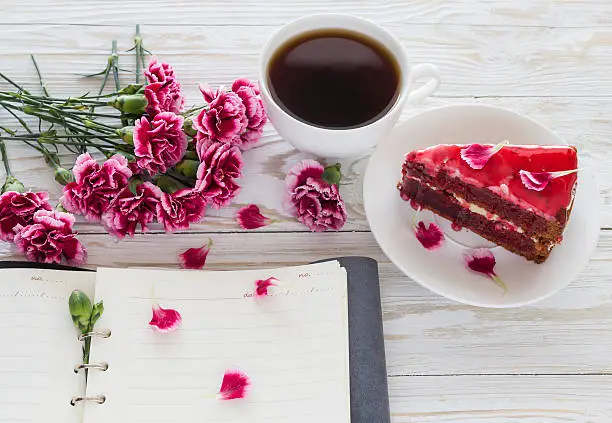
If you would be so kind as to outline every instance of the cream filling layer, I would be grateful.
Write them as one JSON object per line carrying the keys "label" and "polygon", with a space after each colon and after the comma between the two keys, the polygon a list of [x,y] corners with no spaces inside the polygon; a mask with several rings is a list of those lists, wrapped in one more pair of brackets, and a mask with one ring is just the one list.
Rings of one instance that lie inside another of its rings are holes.
{"label": "cream filling layer", "polygon": [[[499,222],[504,229],[515,231],[524,235],[525,230],[512,222],[502,218],[499,215],[492,213],[485,209],[473,203],[471,203],[454,193],[450,193],[460,206],[465,208],[476,214],[480,215],[491,221]],[[440,189],[429,184],[423,183],[420,179],[410,176],[408,178],[416,181],[420,184],[434,191],[440,191]],[[535,237],[530,237],[533,242],[542,245],[540,241]],[[555,243],[553,243],[545,246],[549,249],[548,250],[552,249]]]}

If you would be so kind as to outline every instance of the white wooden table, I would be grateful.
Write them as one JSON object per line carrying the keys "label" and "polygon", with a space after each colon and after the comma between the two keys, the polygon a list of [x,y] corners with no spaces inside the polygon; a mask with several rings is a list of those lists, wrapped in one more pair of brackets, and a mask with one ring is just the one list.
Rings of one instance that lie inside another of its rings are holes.
{"label": "white wooden table", "polygon": [[[361,15],[383,25],[402,40],[413,63],[432,62],[441,69],[444,84],[434,98],[422,105],[405,109],[403,118],[436,106],[462,102],[498,105],[526,114],[542,122],[579,147],[581,154],[598,160],[601,188],[601,238],[593,259],[577,280],[557,295],[535,306],[514,310],[488,310],[461,305],[432,294],[401,274],[382,253],[369,231],[361,199],[361,185],[366,159],[343,163],[348,183],[341,189],[348,206],[349,221],[341,233],[311,234],[281,211],[282,179],[291,165],[305,156],[295,151],[268,126],[263,145],[245,154],[246,166],[243,192],[234,206],[211,215],[187,233],[164,235],[158,226],[150,233],[117,244],[96,225],[82,223],[77,226],[90,254],[89,265],[177,267],[177,253],[213,238],[215,244],[206,268],[219,269],[290,265],[342,254],[368,255],[379,260],[380,266],[391,404],[394,422],[612,422],[612,233],[612,61],[612,0],[297,0],[165,0],[0,0],[0,70],[34,90],[37,82],[28,54],[35,53],[53,95],[73,95],[96,89],[100,81],[82,78],[78,75],[102,69],[114,38],[123,52],[130,47],[135,23],[140,23],[146,47],[175,66],[191,103],[200,102],[196,83],[227,84],[239,76],[256,77],[258,54],[265,40],[279,25],[305,14],[331,11]],[[10,148],[15,175],[34,189],[50,190],[57,199],[60,191],[47,167],[30,149]],[[262,206],[266,214],[283,221],[255,232],[242,233],[232,218],[238,206],[253,202]],[[0,259],[20,258],[8,244],[0,244]],[[7,124],[8,117],[0,112],[0,124]],[[132,57],[120,62],[132,69]],[[67,155],[62,158],[68,163],[75,158]]]}

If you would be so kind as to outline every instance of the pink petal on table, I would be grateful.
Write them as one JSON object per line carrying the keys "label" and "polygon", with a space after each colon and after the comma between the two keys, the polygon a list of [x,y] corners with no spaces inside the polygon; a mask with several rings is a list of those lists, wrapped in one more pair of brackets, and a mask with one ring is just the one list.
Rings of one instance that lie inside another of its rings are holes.
{"label": "pink petal on table", "polygon": [[206,262],[207,257],[210,252],[211,247],[213,243],[212,239],[209,238],[209,242],[201,247],[195,248],[191,248],[178,255],[179,257],[180,264],[183,269],[190,269],[199,270],[203,268]]}
{"label": "pink petal on table", "polygon": [[171,332],[179,328],[182,322],[182,318],[180,314],[177,310],[171,309],[165,309],[158,305],[159,304],[154,304],[152,310],[153,316],[149,324],[152,328],[160,332],[164,333]]}
{"label": "pink petal on table", "polygon": [[524,170],[520,170],[519,173],[522,182],[525,187],[529,189],[537,191],[541,191],[546,188],[550,181],[556,178],[571,174],[572,173],[578,172],[578,169],[573,169],[573,170],[553,172],[531,172]]}
{"label": "pink petal on table", "polygon": [[254,204],[250,204],[242,208],[237,212],[236,218],[241,228],[249,230],[259,228],[267,225],[270,223],[271,219],[263,215],[260,211],[259,207]]}
{"label": "pink petal on table", "polygon": [[505,146],[509,144],[507,140],[494,146],[478,144],[472,144],[460,150],[461,158],[473,169],[480,170],[485,166],[491,157]]}
{"label": "pink petal on table", "polygon": [[240,399],[246,396],[248,388],[250,385],[250,379],[245,373],[239,370],[227,370],[224,375],[221,386],[217,398],[221,400],[227,400]]}
{"label": "pink petal on table", "polygon": [[493,280],[500,287],[507,291],[507,286],[496,273],[494,269],[496,262],[495,256],[493,254],[489,249],[483,248],[468,250],[464,254],[465,265],[469,270],[483,275]]}
{"label": "pink petal on table", "polygon": [[419,221],[414,229],[415,235],[418,241],[422,244],[424,248],[430,251],[436,250],[442,246],[445,238],[443,233],[437,224],[431,223],[427,227],[423,221]]}
{"label": "pink petal on table", "polygon": [[279,279],[272,277],[269,278],[264,280],[257,280],[255,283],[256,288],[255,291],[255,297],[262,297],[267,296],[269,295],[268,290],[268,288],[272,286],[276,286],[276,283]]}

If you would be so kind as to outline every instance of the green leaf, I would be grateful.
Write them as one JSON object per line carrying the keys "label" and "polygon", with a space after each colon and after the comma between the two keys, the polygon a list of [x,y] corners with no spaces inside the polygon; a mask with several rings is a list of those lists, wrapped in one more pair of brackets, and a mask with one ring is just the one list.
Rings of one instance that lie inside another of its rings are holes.
{"label": "green leaf", "polygon": [[99,319],[103,313],[104,310],[103,301],[97,302],[99,303],[94,304],[91,315],[90,324],[90,330],[94,330],[93,329],[96,323]]}
{"label": "green leaf", "polygon": [[340,181],[342,176],[341,173],[341,166],[339,162],[333,165],[326,167],[321,177],[322,179],[332,185],[337,185]]}

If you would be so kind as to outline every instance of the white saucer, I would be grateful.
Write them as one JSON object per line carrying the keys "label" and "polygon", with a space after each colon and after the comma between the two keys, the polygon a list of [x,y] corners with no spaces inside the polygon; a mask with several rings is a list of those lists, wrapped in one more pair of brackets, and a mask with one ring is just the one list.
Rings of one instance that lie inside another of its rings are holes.
{"label": "white saucer", "polygon": [[[391,134],[380,143],[370,159],[364,182],[364,206],[371,229],[377,241],[390,260],[409,277],[434,292],[462,303],[485,307],[518,307],[544,299],[566,286],[575,278],[587,263],[596,245],[600,229],[599,220],[599,192],[593,168],[581,166],[573,210],[561,244],[556,246],[545,264],[536,264],[496,246],[467,230],[453,231],[449,222],[426,211],[419,212],[418,220],[438,223],[445,233],[445,244],[438,250],[428,251],[418,242],[411,227],[414,211],[409,204],[401,199],[396,186],[401,176],[401,168],[406,152],[439,144],[454,143],[458,144],[485,143],[496,144],[508,139],[512,144],[560,145],[567,144],[548,129],[527,117],[499,108],[480,105],[461,105],[438,108],[418,115],[395,127]],[[495,270],[508,287],[507,293],[489,279],[466,269],[462,254],[468,248],[489,247],[497,259]]]}

